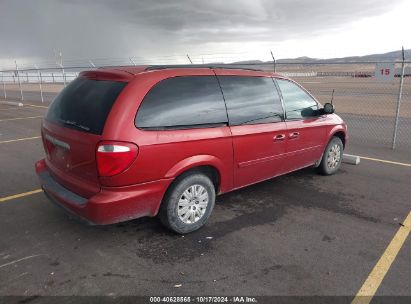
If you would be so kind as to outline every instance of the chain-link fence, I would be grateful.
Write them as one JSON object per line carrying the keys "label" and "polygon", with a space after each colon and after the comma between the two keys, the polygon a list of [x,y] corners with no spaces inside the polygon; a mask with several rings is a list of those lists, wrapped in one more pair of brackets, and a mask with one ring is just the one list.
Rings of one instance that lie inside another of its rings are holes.
{"label": "chain-link fence", "polygon": [[[310,91],[321,103],[330,102],[333,90],[335,90],[333,102],[336,108],[336,112],[346,121],[349,127],[350,142],[360,144],[389,147],[393,147],[394,134],[401,78],[401,69],[399,63],[396,67],[396,77],[391,81],[377,81],[375,75],[375,64],[361,63],[351,64],[331,64],[319,66],[316,76],[298,76],[292,77]],[[411,149],[411,71],[405,68],[405,74],[403,85],[395,144],[399,148]],[[280,75],[282,71],[287,75],[287,66],[278,68]],[[299,66],[300,71],[305,67]]]}
{"label": "chain-link fence", "polygon": [[[234,63],[239,67],[272,71],[276,69],[277,73],[293,78],[307,89],[322,103],[329,102],[334,91],[333,101],[337,112],[349,125],[350,143],[372,146],[392,147],[394,135],[396,139],[395,145],[399,149],[411,150],[411,62],[404,61],[404,75],[402,75],[402,61],[395,62],[394,72],[395,76],[387,81],[380,81],[376,75],[380,71],[375,68],[383,64],[393,64],[393,62],[332,62],[328,61],[294,62],[266,62],[252,62]],[[42,101],[46,103],[50,102],[65,85],[77,76],[80,71],[96,68],[100,66],[121,65],[136,65],[140,64],[136,59],[129,58],[127,60],[116,62],[91,62],[87,65],[39,69],[35,68],[14,69],[0,71],[1,89],[0,99],[15,100],[32,103]],[[403,76],[401,106],[397,117],[398,98],[400,89],[401,76]],[[398,116],[397,132],[394,133],[396,122]],[[159,63],[171,64],[176,62],[168,61]],[[193,62],[191,58],[187,56],[189,60]],[[200,62],[204,63],[204,57]]]}

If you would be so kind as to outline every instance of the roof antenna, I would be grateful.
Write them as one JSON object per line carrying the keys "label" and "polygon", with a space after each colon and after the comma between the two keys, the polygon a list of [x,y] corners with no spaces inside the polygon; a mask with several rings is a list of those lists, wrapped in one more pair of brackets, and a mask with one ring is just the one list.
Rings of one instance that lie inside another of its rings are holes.
{"label": "roof antenna", "polygon": [[333,89],[332,91],[331,102],[330,100],[331,105],[333,105],[334,93],[335,89]]}

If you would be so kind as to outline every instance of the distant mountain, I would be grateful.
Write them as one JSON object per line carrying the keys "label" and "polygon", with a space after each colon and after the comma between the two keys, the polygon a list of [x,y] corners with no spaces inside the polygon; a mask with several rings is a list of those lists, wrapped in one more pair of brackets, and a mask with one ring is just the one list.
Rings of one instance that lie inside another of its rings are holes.
{"label": "distant mountain", "polygon": [[[335,63],[363,62],[387,61],[402,60],[402,54],[401,50],[397,50],[399,51],[394,51],[386,53],[380,54],[373,54],[361,56],[354,56],[338,58],[322,59],[306,57],[306,56],[296,58],[282,59],[277,60],[278,63],[326,63],[330,62]],[[232,62],[234,64],[254,64],[269,63],[270,61],[265,62],[258,60],[249,60],[245,61]],[[405,58],[411,59],[411,49],[407,49],[405,52]]]}
{"label": "distant mountain", "polygon": [[248,60],[244,61],[235,62],[232,64],[260,64],[264,63],[264,61],[258,60]]}

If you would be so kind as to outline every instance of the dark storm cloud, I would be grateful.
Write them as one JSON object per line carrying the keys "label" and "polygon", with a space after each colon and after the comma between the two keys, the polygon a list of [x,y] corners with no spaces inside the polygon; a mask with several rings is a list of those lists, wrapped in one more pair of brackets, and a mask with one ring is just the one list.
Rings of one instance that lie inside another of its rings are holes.
{"label": "dark storm cloud", "polygon": [[12,0],[0,0],[0,58],[34,57],[49,58],[53,56],[53,49],[62,50],[66,58],[124,57],[134,55],[148,56],[175,53],[185,54],[188,50],[203,50],[209,52],[209,46],[222,42],[267,42],[277,43],[287,39],[314,37],[322,33],[342,28],[345,24],[362,18],[378,15],[393,7],[396,1],[376,0],[354,0],[336,1],[316,0],[312,1],[228,0],[224,1],[212,0],[177,1],[127,0],[116,1],[76,0],[67,1],[57,0],[40,0],[34,1]]}

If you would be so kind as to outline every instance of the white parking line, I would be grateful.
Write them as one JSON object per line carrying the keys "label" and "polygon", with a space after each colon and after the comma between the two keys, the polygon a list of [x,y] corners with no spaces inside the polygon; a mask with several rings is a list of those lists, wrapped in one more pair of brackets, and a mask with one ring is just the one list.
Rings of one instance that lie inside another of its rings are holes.
{"label": "white parking line", "polygon": [[9,143],[13,142],[22,141],[36,139],[41,138],[41,136],[38,136],[34,137],[24,138],[14,139],[10,140],[0,141],[0,144]]}
{"label": "white parking line", "polygon": [[24,106],[34,107],[41,108],[48,108],[48,106],[35,105],[31,104],[24,104]]}
{"label": "white parking line", "polygon": [[362,159],[374,161],[379,162],[391,164],[398,165],[402,166],[411,167],[411,164],[407,163],[398,162],[394,161],[384,160],[385,159],[370,158],[372,157],[358,156]]}
{"label": "white parking line", "polygon": [[21,120],[30,119],[41,118],[44,116],[32,116],[30,117],[24,117],[12,118],[4,119],[0,119],[0,122],[6,121]]}

